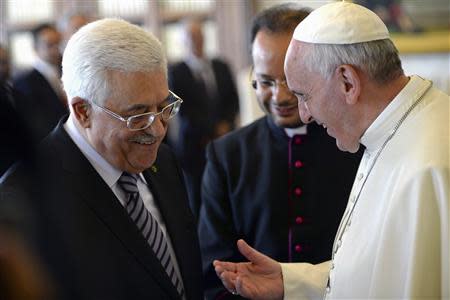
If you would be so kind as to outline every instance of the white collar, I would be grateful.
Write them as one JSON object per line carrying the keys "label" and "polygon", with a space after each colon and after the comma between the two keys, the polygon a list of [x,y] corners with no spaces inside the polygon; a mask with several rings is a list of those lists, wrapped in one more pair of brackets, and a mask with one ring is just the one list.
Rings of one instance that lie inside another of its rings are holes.
{"label": "white collar", "polygon": [[295,135],[306,134],[307,134],[307,127],[306,125],[302,125],[302,126],[295,128],[284,128],[286,134],[291,138]]}
{"label": "white collar", "polygon": [[416,75],[410,77],[409,81],[406,85],[381,113],[368,128],[360,139],[360,143],[366,147],[366,151],[372,152],[379,148],[393,129],[398,121],[418,98],[422,96],[424,92],[428,89],[430,82],[425,80],[418,76]]}
{"label": "white collar", "polygon": [[205,68],[205,66],[209,66],[209,60],[206,58],[199,58],[193,55],[190,55],[185,61],[188,66],[193,70],[198,71],[196,70],[201,70]]}
{"label": "white collar", "polygon": [[49,63],[37,57],[35,63],[34,61],[33,67],[43,75],[49,82],[53,82],[55,79],[59,80],[59,73],[57,68]]}

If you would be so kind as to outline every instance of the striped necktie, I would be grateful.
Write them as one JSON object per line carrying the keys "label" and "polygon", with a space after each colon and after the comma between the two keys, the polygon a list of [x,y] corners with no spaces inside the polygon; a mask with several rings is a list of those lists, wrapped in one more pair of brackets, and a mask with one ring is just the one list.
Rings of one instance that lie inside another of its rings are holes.
{"label": "striped necktie", "polygon": [[185,299],[183,284],[175,270],[169,250],[167,241],[161,228],[157,221],[145,207],[142,199],[140,196],[137,185],[137,175],[134,175],[124,172],[121,176],[118,181],[119,186],[122,188],[126,195],[126,209],[131,218],[135,223],[146,240],[161,263],[161,264],[182,298]]}

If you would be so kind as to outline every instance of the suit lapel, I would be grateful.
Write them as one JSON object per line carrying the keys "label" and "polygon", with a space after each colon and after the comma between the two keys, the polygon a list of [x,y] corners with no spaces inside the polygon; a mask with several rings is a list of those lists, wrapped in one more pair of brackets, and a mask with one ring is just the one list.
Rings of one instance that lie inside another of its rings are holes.
{"label": "suit lapel", "polygon": [[[188,209],[185,191],[179,189],[180,183],[177,176],[173,174],[163,174],[165,170],[159,170],[156,172],[148,171],[144,172],[144,175],[164,220],[168,234],[170,237],[171,243],[176,256],[178,265],[180,270],[186,294],[188,299],[190,294],[190,285],[191,279],[187,275],[191,273],[190,267],[186,264],[190,258],[189,246],[196,242],[189,238],[193,235],[189,231],[195,228],[192,220],[188,218],[188,215],[185,210]],[[181,202],[182,199],[186,199],[186,203]],[[171,181],[176,179],[176,183]],[[160,155],[158,155],[157,164]]]}
{"label": "suit lapel", "polygon": [[56,131],[57,137],[57,147],[59,147],[58,153],[62,153],[62,165],[70,179],[73,194],[77,194],[95,213],[101,221],[122,244],[142,265],[148,272],[162,287],[173,299],[179,299],[179,296],[158,259],[134,223],[109,187],[99,175],[93,167],[75,145],[61,126],[61,121]]}

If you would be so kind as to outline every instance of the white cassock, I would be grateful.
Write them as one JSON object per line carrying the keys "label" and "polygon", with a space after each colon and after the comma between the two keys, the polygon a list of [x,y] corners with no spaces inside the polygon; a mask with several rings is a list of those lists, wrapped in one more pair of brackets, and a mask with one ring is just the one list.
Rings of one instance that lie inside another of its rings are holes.
{"label": "white cassock", "polygon": [[[360,140],[366,147],[351,193],[350,199],[335,241],[333,260],[317,265],[304,263],[281,264],[285,291],[285,299],[319,299],[325,297],[331,299],[450,299],[449,256],[449,126],[449,96],[431,86],[431,82],[413,75],[407,85],[369,127]],[[377,154],[398,122],[402,123],[376,159]],[[413,106],[408,116],[401,122],[402,117]]]}

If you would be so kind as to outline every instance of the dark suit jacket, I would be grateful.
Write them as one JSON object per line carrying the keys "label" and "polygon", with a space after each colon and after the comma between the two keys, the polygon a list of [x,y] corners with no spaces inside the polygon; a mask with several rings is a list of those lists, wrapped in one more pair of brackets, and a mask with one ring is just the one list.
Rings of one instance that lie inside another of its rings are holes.
{"label": "dark suit jacket", "polygon": [[23,158],[28,158],[32,151],[32,143],[29,131],[26,127],[23,119],[17,112],[13,105],[15,100],[18,99],[17,92],[6,83],[0,85],[0,164],[0,176],[17,160]]}
{"label": "dark suit jacket", "polygon": [[217,92],[216,96],[212,98],[208,96],[204,83],[202,81],[198,81],[186,63],[182,62],[172,65],[169,69],[169,85],[171,90],[181,97],[184,101],[181,107],[179,115],[180,125],[179,140],[175,141],[169,141],[174,147],[177,157],[180,161],[183,169],[187,175],[186,180],[193,213],[197,216],[200,204],[200,188],[201,178],[205,163],[205,152],[206,144],[215,137],[215,128],[218,123],[222,121],[226,122],[234,129],[234,120],[238,111],[238,105],[239,101],[237,91],[229,67],[223,61],[214,58],[211,63],[217,86]]}
{"label": "dark suit jacket", "polygon": [[[8,171],[6,176],[0,187],[2,201],[25,201],[36,213],[38,251],[60,290],[59,299],[181,299],[152,250],[111,190],[66,133],[60,121],[58,126],[41,144],[38,149],[36,169],[31,173],[20,166]],[[197,236],[193,218],[189,210],[186,194],[180,171],[173,155],[163,144],[159,150],[156,162],[157,172],[144,171],[144,175],[150,187],[165,223],[177,258],[188,299],[200,300],[203,296],[201,280],[201,263]]]}
{"label": "dark suit jacket", "polygon": [[202,187],[202,205],[199,222],[199,234],[203,260],[203,268],[206,281],[207,299],[220,299],[233,296],[224,294],[224,290],[211,265],[214,259],[233,261],[243,260],[236,247],[236,241],[241,237],[258,250],[281,262],[303,262],[318,263],[330,259],[333,241],[342,215],[346,205],[362,153],[352,154],[339,151],[333,138],[329,137],[323,128],[314,123],[309,125],[307,135],[300,135],[289,138],[283,129],[276,126],[271,119],[264,117],[245,127],[212,142],[207,149],[207,160]]}
{"label": "dark suit jacket", "polygon": [[57,124],[61,117],[67,113],[68,111],[62,101],[42,74],[35,69],[29,71],[20,75],[13,82],[14,88],[21,94],[16,103],[16,108],[19,114],[26,122],[27,127],[30,128],[32,136],[36,143],[45,137]]}

